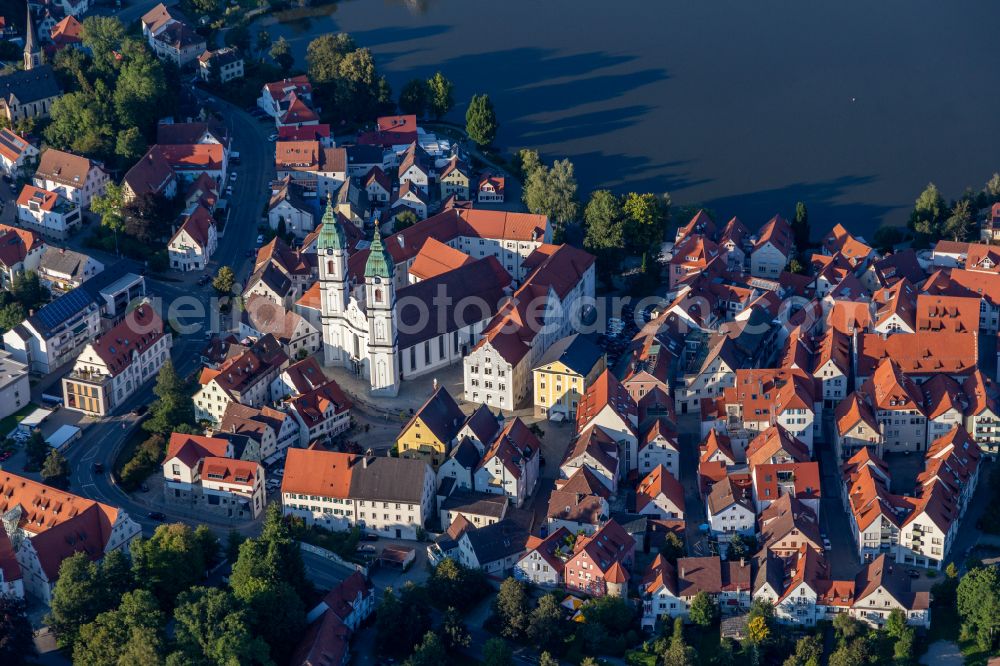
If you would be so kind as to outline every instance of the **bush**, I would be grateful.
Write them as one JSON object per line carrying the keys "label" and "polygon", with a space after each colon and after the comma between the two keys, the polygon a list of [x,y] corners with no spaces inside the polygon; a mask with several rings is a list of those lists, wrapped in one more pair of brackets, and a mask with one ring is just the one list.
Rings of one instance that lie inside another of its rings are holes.
{"label": "bush", "polygon": [[166,441],[162,435],[152,435],[141,443],[130,460],[123,466],[119,476],[120,485],[127,493],[135,490],[152,474],[158,471],[166,451]]}

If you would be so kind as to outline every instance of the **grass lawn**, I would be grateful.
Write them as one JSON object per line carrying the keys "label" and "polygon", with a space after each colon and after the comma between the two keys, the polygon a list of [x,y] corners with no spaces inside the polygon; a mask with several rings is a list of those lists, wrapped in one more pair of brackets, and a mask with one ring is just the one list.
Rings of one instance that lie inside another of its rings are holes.
{"label": "grass lawn", "polygon": [[7,437],[25,417],[38,407],[30,403],[18,411],[0,420],[0,438]]}

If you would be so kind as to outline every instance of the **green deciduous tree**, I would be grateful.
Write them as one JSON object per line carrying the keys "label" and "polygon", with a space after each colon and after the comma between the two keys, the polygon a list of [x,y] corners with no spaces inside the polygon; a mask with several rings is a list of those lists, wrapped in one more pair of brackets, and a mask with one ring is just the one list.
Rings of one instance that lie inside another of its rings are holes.
{"label": "green deciduous tree", "polygon": [[450,112],[454,105],[454,98],[453,94],[454,88],[453,84],[439,71],[434,74],[427,82],[428,101],[428,109],[435,119],[439,120]]}
{"label": "green deciduous tree", "polygon": [[716,615],[717,609],[713,599],[706,592],[699,592],[694,598],[691,603],[689,611],[689,617],[692,622],[701,626],[710,626],[714,620]]}
{"label": "green deciduous tree", "polygon": [[162,114],[164,106],[164,92],[168,86],[161,63],[148,50],[145,44],[129,39],[123,46],[123,54],[113,97],[114,107],[119,127],[124,128],[134,127],[145,128],[152,128]]}
{"label": "green deciduous tree", "polygon": [[957,588],[957,609],[965,624],[971,632],[975,634],[977,642],[982,649],[991,649],[1000,634],[1000,572],[994,567],[972,569],[963,576]]}
{"label": "green deciduous tree", "polygon": [[42,466],[41,475],[43,482],[52,486],[63,489],[68,488],[69,484],[70,467],[64,456],[59,451],[52,449],[47,456]]}
{"label": "green deciduous tree", "polygon": [[662,656],[664,666],[693,666],[696,660],[694,649],[687,645],[684,637],[683,628],[683,621],[679,616],[674,622],[672,635]]}
{"label": "green deciduous tree", "polygon": [[483,666],[510,666],[513,662],[513,653],[509,644],[505,640],[495,637],[486,641],[483,648]]}
{"label": "green deciduous tree", "polygon": [[400,213],[394,218],[393,225],[393,231],[398,232],[411,226],[420,220],[412,210],[406,209]]}
{"label": "green deciduous tree", "polygon": [[801,251],[809,245],[811,232],[807,207],[804,202],[799,201],[796,205],[795,214],[791,225],[796,245]]}
{"label": "green deciduous tree", "polygon": [[226,265],[224,265],[219,268],[215,277],[212,283],[213,286],[220,295],[231,295],[235,282],[235,274],[232,268]]}
{"label": "green deciduous tree", "polygon": [[360,48],[344,55],[338,64],[336,94],[337,112],[347,119],[357,122],[367,120],[376,114],[380,106],[390,100],[383,98],[387,88],[383,78],[379,76],[372,53],[368,48]]}
{"label": "green deciduous tree", "polygon": [[193,587],[178,594],[174,616],[177,653],[170,656],[170,663],[182,663],[232,665],[271,664],[266,643],[260,638],[251,633],[246,612],[240,608],[239,604],[229,592],[215,588]]}
{"label": "green deciduous tree", "polygon": [[163,628],[165,624],[165,618],[152,594],[144,589],[125,593],[118,608],[99,614],[94,621],[80,627],[80,639],[73,648],[73,663],[82,666],[112,666],[128,662],[128,655],[144,655],[151,664],[161,663],[164,646]]}
{"label": "green deciduous tree", "polygon": [[399,96],[399,107],[402,112],[408,114],[414,114],[418,116],[423,116],[426,111],[428,104],[428,93],[427,82],[422,79],[414,79],[407,82],[402,89]]}
{"label": "green deciduous tree", "polygon": [[666,211],[662,201],[655,195],[650,193],[640,194],[632,192],[624,198],[622,206],[625,217],[625,232],[626,244],[630,250],[637,254],[652,252],[658,253],[664,236],[666,217]]}
{"label": "green deciduous tree", "polygon": [[24,307],[20,302],[14,301],[0,307],[0,331],[6,331],[11,329],[23,321],[27,317],[27,312]]}
{"label": "green deciduous tree", "polygon": [[116,232],[124,232],[124,194],[121,186],[112,183],[108,183],[104,194],[92,197],[91,206],[91,211],[101,217],[101,225]]}
{"label": "green deciduous tree", "polygon": [[439,636],[432,631],[428,631],[412,655],[404,662],[404,666],[438,666],[446,662],[447,656],[444,644]]}
{"label": "green deciduous tree", "polygon": [[419,588],[411,585],[404,587],[399,598],[391,588],[386,588],[376,613],[376,645],[380,653],[397,658],[409,654],[431,627],[430,608]]}
{"label": "green deciduous tree", "polygon": [[236,598],[243,602],[248,610],[248,617],[252,630],[267,642],[276,661],[284,654],[292,653],[305,628],[305,611],[302,599],[293,585],[287,578],[287,571],[296,569],[295,565],[285,561],[293,551],[281,542],[260,538],[244,540],[230,577],[230,586]]}
{"label": "green deciduous tree", "polygon": [[95,92],[82,91],[72,92],[56,99],[49,108],[51,121],[44,131],[44,135],[48,143],[54,147],[82,154],[86,154],[102,160],[109,160],[113,155],[115,126],[113,114],[109,104],[109,92],[103,81],[98,80],[95,84]]}
{"label": "green deciduous tree", "polygon": [[555,161],[551,169],[540,164],[536,166],[526,162],[532,168],[526,177],[522,194],[523,201],[531,213],[546,215],[555,227],[554,238],[556,242],[561,242],[565,226],[575,221],[579,214],[579,203],[577,199],[577,185],[573,164],[568,160]]}
{"label": "green deciduous tree", "polygon": [[427,583],[428,594],[433,603],[443,608],[451,606],[463,612],[471,608],[488,595],[490,591],[489,585],[481,571],[468,568],[450,558],[446,559],[436,566]]}
{"label": "green deciduous tree", "polygon": [[977,225],[972,208],[971,203],[968,199],[962,199],[956,203],[950,214],[944,223],[942,233],[953,240],[958,242],[973,241],[977,230]]}
{"label": "green deciduous tree", "polygon": [[157,399],[152,405],[150,411],[150,417],[143,423],[143,427],[149,432],[166,436],[182,423],[193,424],[194,417],[193,406],[187,385],[178,375],[171,360],[167,359],[157,375],[157,381],[154,387],[153,392]]}
{"label": "green deciduous tree", "polygon": [[334,81],[337,77],[339,65],[344,56],[358,48],[352,37],[344,33],[334,34],[327,33],[312,40],[307,47],[306,57],[309,77],[313,84],[322,84]]}
{"label": "green deciduous tree", "polygon": [[547,651],[543,651],[539,657],[539,666],[559,666],[558,660],[554,657]]}
{"label": "green deciduous tree", "polygon": [[[101,613],[117,606],[125,590],[120,581],[120,561],[116,556],[108,565],[91,562],[85,553],[78,552],[62,561],[58,578],[53,590],[49,613],[44,621],[54,630],[59,646],[71,649],[78,640],[82,626],[92,621]],[[108,574],[103,571],[108,566]]]}
{"label": "green deciduous tree", "polygon": [[0,663],[11,666],[18,666],[29,663],[34,663],[35,650],[32,627],[27,615],[26,605],[23,599],[9,595],[0,595]]}
{"label": "green deciduous tree", "polygon": [[785,660],[784,666],[820,666],[823,649],[822,639],[817,636],[805,636],[797,641],[794,653]]}
{"label": "green deciduous tree", "polygon": [[525,635],[530,621],[530,604],[526,586],[520,581],[511,576],[504,580],[494,601],[494,612],[499,621],[500,633],[507,638],[518,639]]}
{"label": "green deciduous tree", "polygon": [[179,212],[175,203],[159,193],[142,193],[135,197],[124,206],[124,231],[130,236],[147,245],[157,244],[170,236],[173,223]]}
{"label": "green deciduous tree", "polygon": [[540,599],[537,606],[531,611],[527,632],[527,636],[535,647],[541,650],[558,650],[568,632],[563,610],[558,598],[548,593]]}
{"label": "green deciduous tree", "polygon": [[441,626],[441,637],[447,650],[451,651],[455,651],[461,648],[468,647],[471,643],[471,635],[468,629],[464,623],[461,614],[453,607],[448,607],[445,611]]}
{"label": "green deciduous tree", "polygon": [[81,32],[82,45],[89,51],[93,60],[93,66],[98,73],[105,75],[111,74],[117,70],[118,64],[116,53],[120,52],[122,44],[126,37],[126,29],[119,19],[114,17],[90,16],[82,21]]}
{"label": "green deciduous tree", "polygon": [[845,614],[837,614],[833,621],[833,626],[838,637],[843,641],[849,641],[863,632],[863,626],[852,616]]}
{"label": "green deciduous tree", "polygon": [[[204,551],[205,537],[185,524],[173,523],[158,526],[151,538],[137,540],[132,547],[133,569],[137,581],[156,596],[162,606],[166,608],[171,607],[178,594],[199,582],[206,571],[207,558]],[[208,530],[203,524],[197,530]]]}
{"label": "green deciduous tree", "polygon": [[916,200],[909,222],[911,228],[926,241],[937,240],[941,235],[941,227],[947,214],[947,206],[937,187],[931,182]]}
{"label": "green deciduous tree", "polygon": [[585,231],[584,248],[596,256],[599,269],[606,275],[616,270],[625,246],[624,235],[624,216],[619,199],[608,190],[598,190],[592,193],[584,212]]}
{"label": "green deciduous tree", "polygon": [[16,274],[13,281],[11,292],[15,299],[25,307],[30,308],[36,308],[49,301],[50,293],[48,289],[42,285],[38,275],[35,271],[28,271]]}
{"label": "green deciduous tree", "polygon": [[31,433],[25,446],[27,461],[27,466],[28,471],[35,471],[40,469],[49,453],[50,448],[40,430],[34,429]]}
{"label": "green deciduous tree", "polygon": [[147,146],[146,142],[140,130],[136,127],[129,127],[118,133],[115,148],[115,154],[124,162],[130,164],[135,162],[145,153]]}
{"label": "green deciduous tree", "polygon": [[487,94],[473,96],[466,113],[466,132],[472,141],[481,147],[489,146],[495,140],[498,128],[498,123],[493,105]]}
{"label": "green deciduous tree", "polygon": [[294,63],[294,57],[292,53],[290,45],[283,35],[275,42],[271,46],[269,52],[270,57],[274,60],[277,65],[287,72],[291,69]]}
{"label": "green deciduous tree", "polygon": [[1000,173],[995,172],[984,187],[984,193],[994,202],[1000,199]]}
{"label": "green deciduous tree", "polygon": [[270,34],[267,30],[259,30],[256,37],[256,49],[261,56],[269,49],[272,44],[272,40]]}
{"label": "green deciduous tree", "polygon": [[686,550],[684,542],[680,536],[674,532],[669,532],[664,539],[664,544],[659,553],[668,561],[675,564],[677,558],[685,556]]}

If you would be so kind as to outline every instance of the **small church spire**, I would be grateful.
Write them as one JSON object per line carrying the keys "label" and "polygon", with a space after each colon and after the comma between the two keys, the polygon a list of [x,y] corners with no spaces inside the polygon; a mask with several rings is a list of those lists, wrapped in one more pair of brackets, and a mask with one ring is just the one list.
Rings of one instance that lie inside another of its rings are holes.
{"label": "small church spire", "polygon": [[321,250],[327,249],[338,250],[343,250],[347,248],[347,243],[345,233],[338,220],[332,204],[332,195],[328,193],[325,209],[321,220],[322,224],[322,229],[317,241],[317,247]]}
{"label": "small church spire", "polygon": [[365,268],[365,277],[377,277],[388,279],[393,277],[394,267],[394,262],[387,249],[383,246],[379,229],[379,225],[376,222],[374,236],[370,247],[370,251]]}
{"label": "small church spire", "polygon": [[31,12],[30,4],[26,4],[27,14],[26,12],[27,28],[23,55],[24,57],[24,70],[30,70],[39,67],[42,63],[41,51],[40,46],[36,38],[34,24]]}

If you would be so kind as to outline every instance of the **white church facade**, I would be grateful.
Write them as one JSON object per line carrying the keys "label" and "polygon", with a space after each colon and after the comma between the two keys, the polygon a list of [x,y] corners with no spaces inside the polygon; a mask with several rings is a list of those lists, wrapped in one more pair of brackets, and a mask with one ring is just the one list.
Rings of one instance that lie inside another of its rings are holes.
{"label": "white church facade", "polygon": [[[377,228],[370,247],[349,254],[346,236],[329,201],[316,242],[324,357],[326,366],[341,366],[368,380],[371,395],[396,396],[402,380],[419,376],[464,359],[478,343],[488,323],[496,317],[524,277],[526,260],[540,247],[550,247],[551,230],[544,216],[469,209],[450,209],[383,239]],[[419,281],[410,276],[411,268],[420,273]]]}

